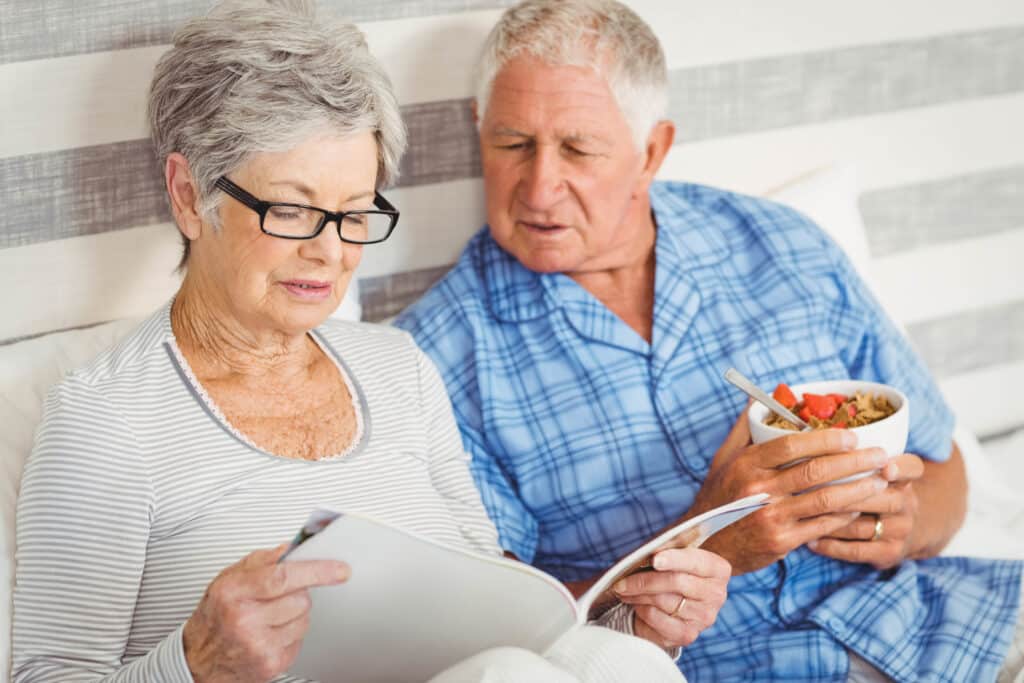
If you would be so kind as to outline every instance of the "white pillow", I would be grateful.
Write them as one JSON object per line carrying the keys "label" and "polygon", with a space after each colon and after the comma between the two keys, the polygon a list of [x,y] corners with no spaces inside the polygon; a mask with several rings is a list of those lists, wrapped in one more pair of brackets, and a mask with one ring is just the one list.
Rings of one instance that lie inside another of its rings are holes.
{"label": "white pillow", "polygon": [[50,387],[61,379],[66,372],[82,365],[130,331],[138,321],[122,320],[86,329],[53,334],[0,348],[0,411],[4,416],[4,427],[0,432],[0,666],[1,678],[9,674],[10,656],[11,594],[14,578],[15,523],[16,499],[25,460],[31,450],[35,431],[41,416],[44,399]]}

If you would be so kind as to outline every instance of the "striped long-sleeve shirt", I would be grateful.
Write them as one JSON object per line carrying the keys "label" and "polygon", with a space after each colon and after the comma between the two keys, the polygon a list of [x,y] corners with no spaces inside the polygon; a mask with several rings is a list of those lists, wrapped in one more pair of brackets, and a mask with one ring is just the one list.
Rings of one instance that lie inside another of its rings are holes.
{"label": "striped long-sleeve shirt", "polygon": [[124,340],[52,389],[24,477],[18,506],[13,675],[14,681],[190,681],[180,632],[212,578],[254,549],[271,547],[291,538],[316,504],[359,512],[440,541],[498,554],[497,536],[473,484],[445,391],[435,369],[405,333],[387,327],[330,321],[312,334],[351,386],[362,428],[355,447],[342,457],[311,462],[264,453],[231,428],[201,390],[176,347],[166,305]]}

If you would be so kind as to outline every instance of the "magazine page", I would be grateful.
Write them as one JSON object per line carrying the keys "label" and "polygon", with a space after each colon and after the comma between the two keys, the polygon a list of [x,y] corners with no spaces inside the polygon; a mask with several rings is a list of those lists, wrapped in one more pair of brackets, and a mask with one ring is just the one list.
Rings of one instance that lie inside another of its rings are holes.
{"label": "magazine page", "polygon": [[596,604],[606,604],[608,600],[601,597],[619,580],[636,572],[650,570],[652,556],[661,550],[671,548],[698,547],[720,530],[768,505],[768,493],[761,493],[741,499],[706,512],[683,522],[665,531],[621,559],[594,583],[578,601],[578,623],[585,623],[590,617],[591,608]]}
{"label": "magazine page", "polygon": [[494,646],[515,646],[542,653],[577,622],[575,601],[566,588],[554,578],[524,563],[441,544],[358,515],[319,510],[313,513],[284,561],[303,559],[340,559],[351,565],[351,578],[342,585],[312,589],[311,624],[299,655],[288,673],[328,683],[347,681],[423,681],[464,659]]}

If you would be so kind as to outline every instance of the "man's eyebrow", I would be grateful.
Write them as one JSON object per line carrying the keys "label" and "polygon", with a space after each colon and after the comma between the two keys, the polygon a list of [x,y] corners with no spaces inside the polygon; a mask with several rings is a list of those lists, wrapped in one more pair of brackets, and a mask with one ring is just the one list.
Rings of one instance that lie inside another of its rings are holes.
{"label": "man's eyebrow", "polygon": [[499,126],[493,130],[494,135],[509,137],[531,137],[529,134],[509,127]]}

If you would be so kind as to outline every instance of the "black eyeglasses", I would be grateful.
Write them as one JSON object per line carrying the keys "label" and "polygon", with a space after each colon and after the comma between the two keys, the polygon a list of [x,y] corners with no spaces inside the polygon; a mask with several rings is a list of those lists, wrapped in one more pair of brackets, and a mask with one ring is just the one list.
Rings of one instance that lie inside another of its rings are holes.
{"label": "black eyeglasses", "polygon": [[286,239],[304,240],[317,237],[329,222],[337,222],[339,238],[344,242],[355,244],[370,244],[382,242],[388,238],[397,224],[400,212],[382,196],[375,192],[374,203],[375,209],[334,212],[311,206],[291,203],[269,202],[260,200],[229,180],[225,175],[215,182],[216,187],[259,214],[261,231],[269,235]]}

